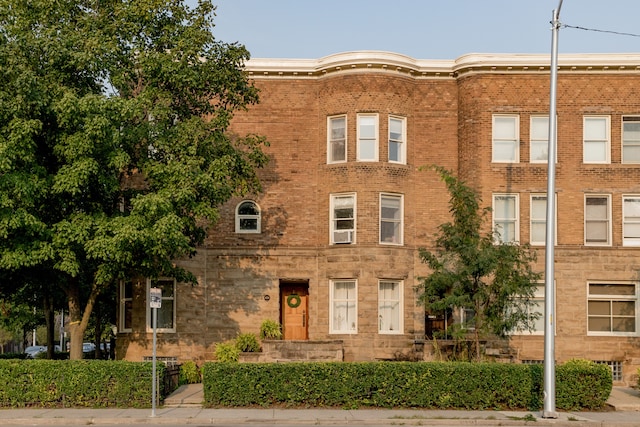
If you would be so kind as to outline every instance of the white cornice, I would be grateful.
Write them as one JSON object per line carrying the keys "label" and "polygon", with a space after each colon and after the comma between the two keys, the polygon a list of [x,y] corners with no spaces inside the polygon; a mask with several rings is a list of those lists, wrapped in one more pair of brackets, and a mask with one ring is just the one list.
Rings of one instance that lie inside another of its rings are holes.
{"label": "white cornice", "polygon": [[[395,72],[416,77],[454,77],[469,73],[498,71],[507,72],[531,72],[548,70],[550,62],[550,55],[542,54],[488,54],[470,53],[453,60],[439,60],[417,59],[397,53],[380,51],[355,51],[334,54],[317,59],[291,59],[261,58],[251,59],[245,63],[245,70],[253,77],[319,77],[338,72]],[[602,72],[611,71],[640,72],[640,53],[622,54],[561,54],[558,58],[558,66],[561,71]]]}

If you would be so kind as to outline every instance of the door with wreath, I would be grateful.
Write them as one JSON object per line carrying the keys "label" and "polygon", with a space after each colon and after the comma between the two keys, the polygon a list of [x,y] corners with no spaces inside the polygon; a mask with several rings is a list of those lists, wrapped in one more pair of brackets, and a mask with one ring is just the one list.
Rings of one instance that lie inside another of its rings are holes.
{"label": "door with wreath", "polygon": [[281,288],[281,307],[283,331],[283,339],[288,340],[308,340],[308,322],[309,318],[308,307],[308,284],[303,284],[283,284]]}

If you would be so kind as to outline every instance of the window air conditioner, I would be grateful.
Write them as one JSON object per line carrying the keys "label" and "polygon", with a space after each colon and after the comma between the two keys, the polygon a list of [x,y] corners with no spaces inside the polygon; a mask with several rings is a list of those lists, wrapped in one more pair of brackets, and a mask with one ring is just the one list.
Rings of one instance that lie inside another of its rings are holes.
{"label": "window air conditioner", "polygon": [[351,230],[347,230],[349,231],[334,231],[334,235],[333,236],[335,245],[336,244],[348,244],[352,243],[353,231]]}

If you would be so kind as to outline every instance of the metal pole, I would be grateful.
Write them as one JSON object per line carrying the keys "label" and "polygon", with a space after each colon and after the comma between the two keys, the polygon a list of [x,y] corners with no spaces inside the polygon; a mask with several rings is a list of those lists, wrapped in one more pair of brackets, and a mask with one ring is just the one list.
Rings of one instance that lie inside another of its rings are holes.
{"label": "metal pole", "polygon": [[152,412],[151,417],[156,417],[156,398],[157,394],[156,383],[156,350],[157,328],[157,308],[153,308],[152,311],[153,323],[153,339],[152,362]]}
{"label": "metal pole", "polygon": [[555,243],[555,177],[557,134],[556,124],[557,110],[556,106],[557,88],[557,82],[558,32],[560,27],[559,16],[563,0],[559,0],[558,8],[553,11],[552,30],[552,50],[551,54],[549,127],[548,150],[548,175],[545,248],[545,317],[544,340],[544,405],[542,418],[559,418],[555,408],[555,291],[554,255]]}

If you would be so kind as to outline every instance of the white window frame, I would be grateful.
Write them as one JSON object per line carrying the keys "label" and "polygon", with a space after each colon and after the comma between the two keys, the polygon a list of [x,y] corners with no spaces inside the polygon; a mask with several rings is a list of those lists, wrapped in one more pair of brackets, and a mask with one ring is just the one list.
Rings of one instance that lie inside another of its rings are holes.
{"label": "white window frame", "polygon": [[[520,151],[520,140],[519,136],[520,132],[519,127],[519,115],[515,114],[494,114],[492,117],[492,162],[497,163],[519,163]],[[513,134],[499,132],[498,120],[512,120]],[[508,157],[509,156],[498,155],[500,151],[496,148],[500,146],[510,148],[513,155]]]}
{"label": "white window frame", "polygon": [[[347,135],[347,115],[337,115],[327,117],[327,163],[330,164],[347,162],[347,144],[348,140]],[[335,159],[333,155],[333,146],[340,143],[344,144],[343,159]],[[337,137],[334,133],[334,124],[340,120],[344,120],[344,126],[342,138]]]}
{"label": "white window frame", "polygon": [[[609,164],[610,162],[611,151],[610,138],[610,116],[589,115],[583,117],[583,163],[588,164]],[[604,131],[605,135],[599,138],[593,136],[587,135],[588,122],[602,122],[605,127]],[[586,148],[589,146],[599,146],[601,150],[604,150],[604,158],[597,158],[593,155],[587,155],[591,152]]]}
{"label": "white window frame", "polygon": [[[532,246],[541,246],[546,244],[546,209],[547,197],[546,193],[532,193],[530,196],[530,208],[529,212],[530,220],[530,226],[529,241]],[[534,216],[534,200],[540,200],[544,198],[544,208],[542,213],[543,217]],[[544,236],[543,240],[534,240],[534,225],[543,226],[544,228]],[[557,195],[555,195],[555,199],[556,203],[554,204],[555,212],[554,218],[556,227],[554,228],[557,230]],[[554,235],[554,244],[557,244],[557,231]]]}
{"label": "white window frame", "polygon": [[[640,326],[638,314],[639,310],[638,283],[625,281],[593,281],[587,283],[587,308],[586,312],[587,318],[587,335],[592,336],[624,336],[635,337],[639,335]],[[614,315],[614,302],[634,302],[634,315],[633,313],[635,331],[631,332],[617,331],[613,331],[614,318],[629,318],[632,316],[624,315]],[[592,290],[591,285],[596,285],[633,286],[633,294],[623,295],[613,293],[609,294],[602,293],[592,294]],[[591,330],[590,320],[598,318],[610,318],[610,331],[603,331]],[[607,315],[592,314],[590,304],[592,302],[610,302],[610,309]]]}
{"label": "white window frame", "polygon": [[[330,281],[330,296],[329,319],[329,334],[358,334],[358,284],[356,279],[336,279]],[[338,298],[336,295],[336,284],[348,284],[353,285],[353,291],[349,293],[346,298]],[[346,304],[347,319],[344,320],[345,326],[340,328],[339,324],[340,320],[335,317],[339,315],[338,304]]]}
{"label": "white window frame", "polygon": [[475,323],[473,320],[475,317],[475,309],[469,308],[460,307],[458,308],[461,329],[471,331],[475,330]]}
{"label": "white window frame", "polygon": [[[623,246],[637,247],[640,246],[640,195],[622,195],[622,218],[623,224],[622,228],[623,234]],[[634,210],[630,209],[630,205],[626,202],[633,201],[636,205]],[[631,230],[633,229],[637,230],[635,232]]]}
{"label": "white window frame", "polygon": [[[127,323],[127,311],[129,311],[130,317],[129,322],[132,323],[133,317],[133,300],[134,282],[131,280],[120,280],[119,305],[119,313],[118,332],[124,333],[128,333],[132,332],[132,325]],[[130,287],[130,292],[126,293],[127,287]]]}
{"label": "white window frame", "polygon": [[[251,200],[244,200],[236,205],[235,214],[235,232],[243,234],[257,234],[261,233],[261,210],[259,205],[255,201]],[[249,203],[253,205],[257,211],[257,214],[240,214],[240,207],[245,204]],[[256,220],[256,229],[242,228],[242,220],[249,219]]]}
{"label": "white window frame", "polygon": [[[538,282],[532,298],[531,299],[536,305],[528,308],[528,312],[527,315],[529,316],[533,313],[538,313],[540,314],[534,326],[542,326],[539,328],[535,328],[531,331],[527,330],[515,330],[510,334],[515,335],[544,335],[545,331],[545,285],[544,281]],[[556,322],[554,322],[554,335],[556,334],[555,327]],[[539,310],[534,311],[536,306]],[[555,285],[554,287],[554,294],[555,292]]]}
{"label": "white window frame", "polygon": [[[390,115],[388,121],[388,160],[390,163],[405,164],[407,163],[406,156],[406,127],[407,119],[404,117]],[[399,136],[392,135],[392,122],[399,122],[401,126],[401,131]],[[391,148],[392,144],[398,144],[398,153],[399,159],[391,160]]]}
{"label": "white window frame", "polygon": [[[379,334],[404,334],[403,291],[403,281],[399,280],[394,280],[380,279],[378,282],[378,330]],[[383,286],[390,284],[397,287],[397,296],[389,295],[383,290]]]}
{"label": "white window frame", "polygon": [[[532,115],[530,118],[530,133],[529,131],[530,139],[530,163],[537,163],[544,164],[548,163],[549,126],[549,115]],[[542,120],[546,121],[546,126],[544,134],[534,134],[534,129],[537,129],[534,123]],[[541,147],[547,158],[534,158],[534,153],[540,153]],[[555,162],[557,163],[557,143],[555,148],[556,148]]]}
{"label": "white window frame", "polygon": [[173,295],[167,295],[163,292],[161,300],[162,307],[158,311],[158,319],[160,319],[160,312],[168,307],[168,302],[171,302],[172,306],[172,327],[170,328],[157,327],[157,332],[166,333],[176,333],[176,279],[163,277],[153,281],[147,277],[146,284],[146,326],[147,332],[153,332],[152,315],[152,310],[149,303],[150,299],[150,289],[156,286],[158,281],[169,282],[173,281]]}
{"label": "white window frame", "polygon": [[[584,242],[585,246],[611,246],[612,238],[611,204],[611,196],[608,194],[586,194],[584,200]],[[606,199],[606,218],[590,218],[588,210],[588,199]],[[606,241],[597,241],[593,240],[589,241],[588,238],[589,233],[588,231],[590,223],[594,224],[599,223],[605,223],[607,229]]]}
{"label": "white window frame", "polygon": [[[404,195],[387,193],[381,193],[379,201],[379,243],[387,245],[403,245],[404,211]],[[399,218],[387,218],[383,216],[383,204],[385,199],[398,201],[399,207]],[[386,241],[383,238],[383,224],[391,223],[397,226],[397,237],[394,233],[394,240]]]}
{"label": "white window frame", "polygon": [[[515,193],[494,193],[492,199],[493,203],[492,208],[492,226],[494,231],[497,230],[500,235],[496,237],[496,243],[518,243],[520,240],[520,222],[519,199],[519,194]],[[508,217],[501,215],[503,214],[496,209],[497,202],[497,198],[514,198],[514,217]],[[502,233],[503,227],[498,228],[499,225],[506,223],[513,223],[514,227],[514,235],[512,239],[504,240],[504,237]]]}
{"label": "white window frame", "polygon": [[[356,193],[340,193],[330,195],[330,244],[334,245],[339,244],[354,244],[356,241],[357,219],[357,200]],[[342,221],[349,221],[348,217],[340,218],[336,217],[336,207],[338,199],[352,199],[352,209],[353,215],[350,220],[353,221],[353,228],[342,228],[338,227],[338,223]],[[348,233],[345,237],[344,233]]]}
{"label": "white window frame", "polygon": [[[377,162],[379,159],[379,119],[377,113],[364,113],[357,115],[357,161],[364,162]],[[365,135],[362,130],[363,126],[363,121],[366,120],[373,119],[373,136]],[[374,153],[372,157],[365,157],[363,147],[365,145],[373,144]]]}
{"label": "white window frame", "polygon": [[[621,132],[622,138],[621,142],[622,146],[621,150],[622,154],[622,164],[640,164],[640,129],[634,132],[639,136],[632,137],[626,132],[625,129],[625,123],[636,124],[640,127],[640,116],[623,116],[621,124],[622,128]],[[630,154],[625,155],[626,149],[635,151],[637,154],[633,160]]]}

